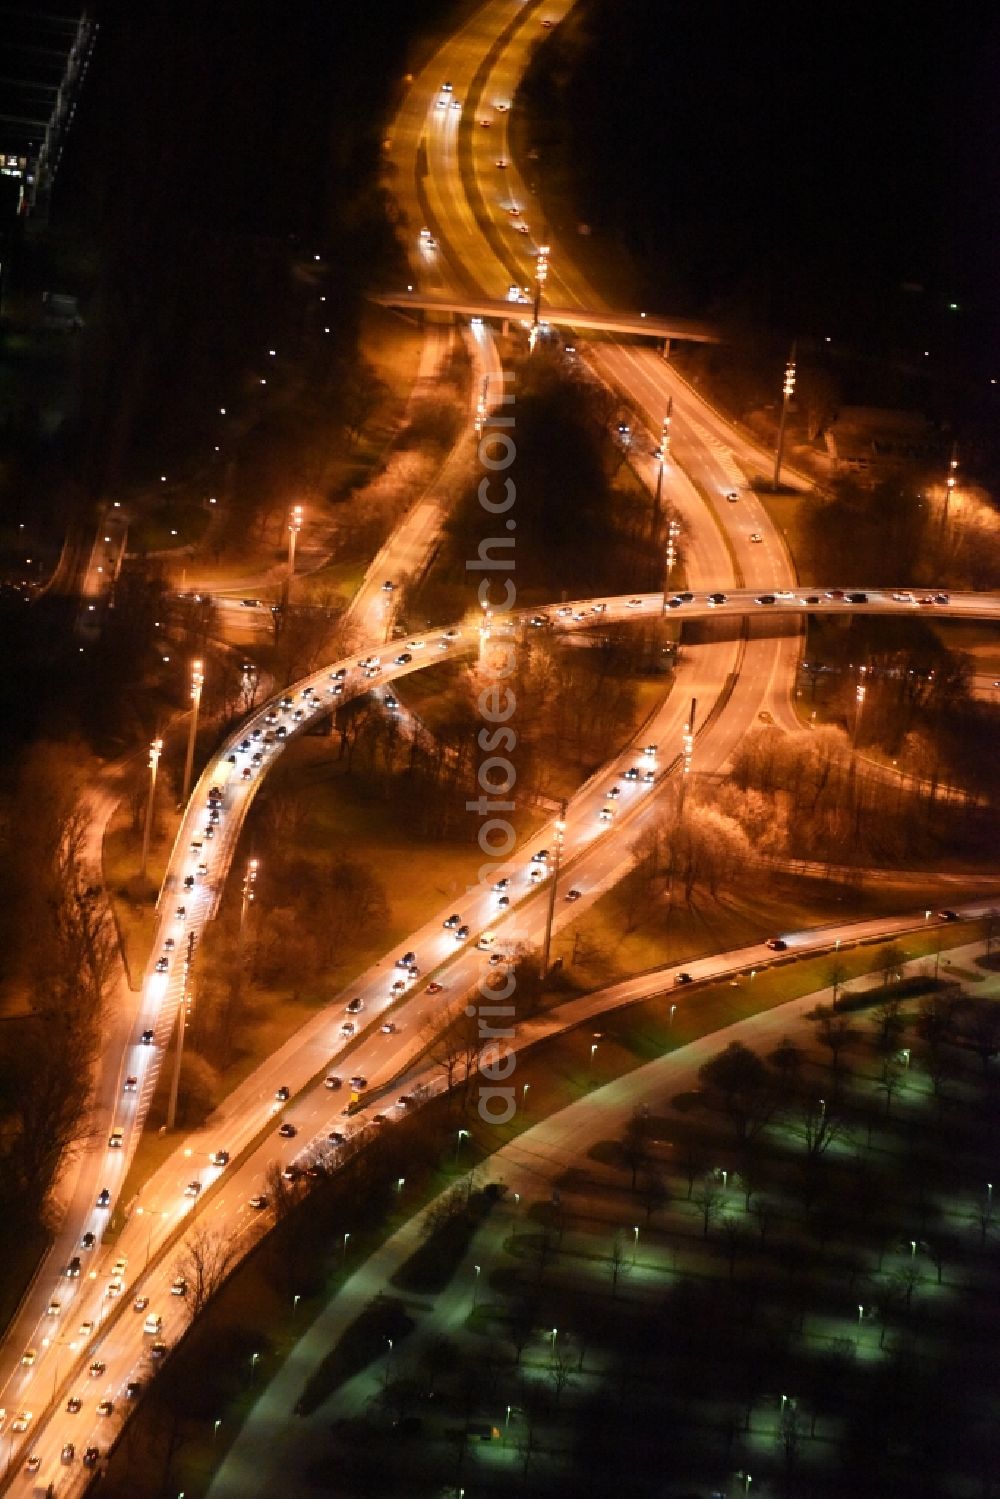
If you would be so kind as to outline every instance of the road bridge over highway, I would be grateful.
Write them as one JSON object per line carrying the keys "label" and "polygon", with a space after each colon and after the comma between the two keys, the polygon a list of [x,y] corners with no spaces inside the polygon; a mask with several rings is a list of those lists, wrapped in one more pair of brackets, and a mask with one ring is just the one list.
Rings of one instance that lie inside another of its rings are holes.
{"label": "road bridge over highway", "polygon": [[[649,339],[669,343],[674,340],[703,343],[721,342],[719,331],[705,323],[642,312],[589,311],[579,308],[550,306],[546,303],[541,307],[540,320],[550,325],[572,328],[581,332],[597,332]],[[404,310],[460,315],[500,321],[532,319],[531,302],[494,298],[468,298],[437,293],[430,295],[408,290],[403,292],[378,294],[371,299],[379,305]]]}

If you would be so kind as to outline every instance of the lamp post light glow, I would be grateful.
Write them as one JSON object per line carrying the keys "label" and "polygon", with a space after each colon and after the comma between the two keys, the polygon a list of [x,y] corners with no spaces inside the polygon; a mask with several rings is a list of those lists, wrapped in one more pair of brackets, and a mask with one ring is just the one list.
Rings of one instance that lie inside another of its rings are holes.
{"label": "lamp post light glow", "polygon": [[479,628],[479,662],[481,666],[484,662],[486,650],[492,631],[492,610],[485,602],[482,606],[483,611]]}
{"label": "lamp post light glow", "polygon": [[957,444],[953,444],[949,465],[949,470],[945,483],[945,499],[942,520],[942,530],[946,529],[948,520],[950,504],[957,482],[958,457]]}
{"label": "lamp post light glow", "polygon": [[[535,259],[535,289],[533,307],[532,333],[537,337],[542,296],[548,273],[548,258],[551,248],[547,245],[543,245],[538,248]],[[532,348],[535,343],[532,339]]]}
{"label": "lamp post light glow", "polygon": [[469,1138],[469,1131],[465,1129],[458,1129],[456,1138],[455,1161],[457,1164],[460,1151],[463,1140]]}
{"label": "lamp post light glow", "polygon": [[187,747],[181,802],[186,803],[189,795],[195,748],[199,711],[204,679],[203,662],[199,658],[191,662],[190,692],[192,708]]}
{"label": "lamp post light glow", "polygon": [[342,1246],[342,1263],[346,1263],[346,1254],[348,1242],[351,1236],[350,1232],[344,1232]]}
{"label": "lamp post light glow", "polygon": [[780,485],[780,478],[787,413],[790,400],[794,391],[796,376],[796,345],[793,343],[785,370],[776,449],[773,482],[773,488],[776,492]]}
{"label": "lamp post light glow", "polygon": [[289,590],[294,573],[296,544],[298,534],[302,527],[303,513],[303,508],[301,504],[297,504],[291,510],[288,523],[288,576]]}
{"label": "lamp post light glow", "polygon": [[866,695],[866,688],[864,680],[867,669],[863,664],[859,669],[859,675],[860,679],[856,687],[856,708],[852,741],[852,745],[856,747]]}
{"label": "lamp post light glow", "polygon": [[487,397],[488,385],[488,377],[483,377],[481,391],[477,401],[475,424],[475,431],[478,436],[482,433],[488,411]]}
{"label": "lamp post light glow", "polygon": [[255,888],[259,867],[259,861],[255,856],[248,860],[242,886],[242,898],[239,930],[241,937],[244,929],[249,908],[253,904],[255,897]]}
{"label": "lamp post light glow", "polygon": [[551,879],[549,887],[541,970],[543,980],[549,970],[551,939],[557,886],[560,869],[561,856],[566,826],[567,802],[562,800],[560,814],[555,823],[554,836],[554,855]]}
{"label": "lamp post light glow", "polygon": [[654,499],[654,531],[660,514],[664,469],[670,448],[672,411],[673,399],[671,395],[668,400],[667,412],[663,420],[661,430],[661,440],[656,455],[658,462],[657,482]]}
{"label": "lamp post light glow", "polygon": [[667,600],[670,588],[672,574],[676,559],[676,544],[681,530],[678,521],[672,520],[669,525],[665,557],[665,565],[663,591],[663,612],[667,612]]}
{"label": "lamp post light glow", "polygon": [[151,742],[148,766],[150,773],[149,788],[145,820],[140,867],[140,879],[144,879],[146,874],[158,765],[163,746],[163,739],[157,738]]}

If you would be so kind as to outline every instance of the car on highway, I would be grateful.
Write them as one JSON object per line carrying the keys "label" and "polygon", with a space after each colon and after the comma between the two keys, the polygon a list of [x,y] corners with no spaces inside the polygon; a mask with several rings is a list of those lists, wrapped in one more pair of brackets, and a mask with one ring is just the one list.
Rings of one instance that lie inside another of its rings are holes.
{"label": "car on highway", "polygon": [[133,1301],[133,1310],[138,1313],[144,1312],[148,1306],[149,1302],[148,1296],[142,1295],[137,1295]]}
{"label": "car on highway", "polygon": [[72,1442],[67,1442],[62,1447],[60,1455],[60,1460],[63,1465],[69,1465],[75,1460],[75,1444]]}
{"label": "car on highway", "polygon": [[361,1091],[367,1087],[367,1080],[365,1076],[359,1074],[353,1075],[350,1079],[350,1087],[355,1091]]}
{"label": "car on highway", "polygon": [[130,1380],[125,1387],[125,1395],[127,1399],[134,1400],[138,1397],[142,1389],[141,1381],[135,1380]]}
{"label": "car on highway", "polygon": [[81,1258],[77,1255],[71,1258],[65,1268],[64,1273],[67,1278],[79,1278],[81,1271]]}
{"label": "car on highway", "polygon": [[148,1046],[153,1044],[154,1038],[154,1031],[151,1029],[146,1029],[141,1033],[140,1040],[141,1044]]}
{"label": "car on highway", "polygon": [[776,596],[773,594],[763,594],[756,597],[756,602],[761,605],[772,605],[776,603]]}
{"label": "car on highway", "polygon": [[[91,1469],[97,1466],[100,1456],[100,1451],[96,1445],[88,1445],[85,1449],[82,1458],[82,1462],[84,1466]],[[103,1401],[98,1407],[98,1414],[110,1414],[113,1408],[111,1401]]]}
{"label": "car on highway", "polygon": [[581,898],[582,891],[574,887],[567,891],[564,898],[568,902],[574,902]]}
{"label": "car on highway", "polygon": [[96,1206],[99,1208],[108,1208],[111,1198],[110,1190],[106,1187],[101,1189],[96,1200]]}
{"label": "car on highway", "polygon": [[407,989],[407,984],[405,980],[401,979],[397,979],[392,984],[390,988],[390,994],[395,997],[401,995]]}
{"label": "car on highway", "polygon": [[325,1087],[330,1090],[339,1090],[342,1085],[342,1080],[339,1075],[331,1074],[326,1077],[324,1081]]}
{"label": "car on highway", "polygon": [[415,965],[416,961],[416,953],[412,950],[405,953],[395,961],[396,968],[409,968]]}
{"label": "car on highway", "polygon": [[719,592],[715,592],[708,595],[707,601],[710,607],[714,607],[720,605],[725,604],[727,600],[727,596],[723,593]]}
{"label": "car on highway", "polygon": [[25,1463],[25,1471],[29,1474],[37,1473],[40,1467],[41,1461],[40,1455],[36,1453],[29,1456]]}
{"label": "car on highway", "polygon": [[137,1075],[128,1075],[125,1079],[123,1086],[123,1091],[129,1093],[137,1091],[138,1083]]}
{"label": "car on highway", "polygon": [[687,972],[678,972],[674,977],[673,981],[675,985],[681,986],[689,984],[693,982],[691,974]]}
{"label": "car on highway", "polygon": [[461,925],[461,918],[459,913],[453,913],[441,923],[446,930],[454,930]]}
{"label": "car on highway", "polygon": [[510,908],[510,899],[507,895],[502,895],[497,898],[497,908],[500,910],[504,910]]}
{"label": "car on highway", "polygon": [[170,1290],[170,1294],[177,1297],[186,1297],[188,1290],[188,1283],[185,1277],[181,1276],[177,1276],[171,1284]]}
{"label": "car on highway", "polygon": [[115,1126],[112,1130],[108,1139],[108,1147],[111,1149],[119,1149],[123,1148],[124,1131],[122,1127]]}
{"label": "car on highway", "polygon": [[229,1164],[230,1158],[230,1154],[228,1150],[222,1149],[212,1153],[210,1157],[210,1163],[217,1167],[224,1167]]}
{"label": "car on highway", "polygon": [[27,1430],[33,1418],[33,1413],[23,1408],[18,1414],[12,1423],[11,1428],[12,1432],[20,1434]]}
{"label": "car on highway", "polygon": [[437,995],[443,991],[444,985],[438,981],[433,981],[426,986],[425,993],[431,996]]}
{"label": "car on highway", "polygon": [[100,1378],[106,1371],[106,1364],[103,1360],[95,1359],[89,1366],[88,1371],[91,1378]]}
{"label": "car on highway", "polygon": [[155,964],[155,973],[165,973],[168,969],[168,958],[162,954]]}
{"label": "car on highway", "polygon": [[61,1314],[62,1304],[58,1299],[53,1299],[49,1301],[46,1311],[46,1315],[53,1317],[57,1317]]}
{"label": "car on highway", "polygon": [[642,599],[638,597],[629,598],[628,605],[629,608],[635,608],[642,607],[643,603]]}
{"label": "car on highway", "polygon": [[765,945],[768,949],[778,952],[787,950],[787,941],[779,937],[771,937],[766,940]]}
{"label": "car on highway", "polygon": [[603,806],[600,810],[598,814],[600,820],[607,823],[613,820],[615,813],[615,809],[610,806]]}
{"label": "car on highway", "polygon": [[96,1235],[91,1231],[86,1231],[81,1238],[81,1247],[86,1250],[94,1248],[96,1244]]}
{"label": "car on highway", "polygon": [[167,1346],[165,1342],[158,1340],[153,1342],[150,1348],[150,1357],[155,1360],[160,1360],[165,1357],[167,1350]]}
{"label": "car on highway", "polygon": [[954,922],[960,919],[958,913],[954,910],[948,908],[937,911],[937,918],[946,922]]}
{"label": "car on highway", "polygon": [[275,1091],[275,1099],[279,1102],[286,1102],[290,1097],[290,1090],[288,1086],[282,1085]]}
{"label": "car on highway", "polygon": [[812,605],[818,605],[821,601],[818,595],[813,594],[813,595],[802,596],[800,601],[805,604]]}
{"label": "car on highway", "polygon": [[856,591],[851,591],[846,594],[846,598],[847,602],[855,604],[863,604],[868,602],[868,597],[867,593]]}
{"label": "car on highway", "polygon": [[353,1021],[348,1020],[342,1023],[340,1027],[340,1033],[342,1037],[349,1038],[355,1035],[356,1027]]}
{"label": "car on highway", "polygon": [[73,1414],[77,1414],[81,1410],[83,1402],[81,1398],[77,1396],[72,1396],[67,1400],[65,1408],[68,1413]]}
{"label": "car on highway", "polygon": [[346,1013],[351,1014],[356,1014],[362,1012],[365,1006],[363,998],[359,996],[351,999],[345,1007]]}
{"label": "car on highway", "polygon": [[297,1127],[296,1125],[286,1121],[279,1126],[278,1132],[281,1137],[286,1138],[294,1138],[297,1134]]}
{"label": "car on highway", "polygon": [[470,927],[466,924],[462,924],[455,932],[455,937],[458,942],[464,942],[470,937]]}
{"label": "car on highway", "polygon": [[384,1034],[394,1034],[397,1030],[396,1024],[391,1021],[385,1021],[381,1027],[381,1032]]}
{"label": "car on highway", "polygon": [[192,1180],[186,1186],[184,1190],[184,1196],[188,1198],[195,1198],[200,1195],[202,1188],[202,1183],[198,1180]]}
{"label": "car on highway", "polygon": [[249,1199],[249,1204],[254,1210],[259,1211],[267,1207],[267,1197],[261,1194],[256,1194]]}
{"label": "car on highway", "polygon": [[756,531],[749,534],[749,541],[753,544],[761,544],[763,540],[762,534]]}

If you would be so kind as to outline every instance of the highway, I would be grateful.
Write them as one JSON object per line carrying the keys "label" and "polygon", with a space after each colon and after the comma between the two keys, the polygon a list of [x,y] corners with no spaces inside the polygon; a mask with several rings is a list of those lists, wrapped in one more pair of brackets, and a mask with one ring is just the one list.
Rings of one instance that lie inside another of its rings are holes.
{"label": "highway", "polygon": [[[181,825],[160,901],[160,924],[137,1015],[129,1017],[116,1110],[101,1117],[124,1131],[123,1147],[105,1151],[101,1180],[113,1206],[130,1209],[114,1249],[83,1251],[80,1279],[59,1279],[37,1289],[62,1303],[26,1338],[35,1362],[4,1373],[4,1406],[35,1410],[28,1434],[11,1439],[12,1475],[30,1450],[41,1457],[41,1473],[56,1465],[63,1441],[74,1440],[78,1454],[62,1474],[58,1493],[79,1492],[87,1480],[78,1453],[92,1440],[103,1451],[119,1417],[128,1378],[150,1377],[142,1317],[129,1310],[138,1288],[164,1318],[164,1341],[176,1341],[186,1317],[184,1298],[169,1295],[176,1253],[164,1249],[195,1217],[235,1242],[249,1241],[269,1215],[250,1206],[271,1160],[286,1166],[314,1139],[345,1125],[339,1116],[353,1069],[376,1085],[404,1072],[420,1043],[420,1030],[449,999],[477,983],[484,955],[507,941],[538,943],[552,861],[533,861],[532,854],[554,844],[554,827],[545,828],[497,874],[509,879],[510,908],[504,913],[490,881],[475,888],[406,943],[422,970],[414,982],[387,955],[350,989],[363,1002],[358,1036],[342,1036],[344,996],[310,1022],[224,1101],[209,1130],[197,1132],[172,1154],[132,1205],[116,1204],[184,987],[186,936],[212,919],[236,848],[242,821],[283,744],[329,709],[338,685],[345,693],[398,680],[423,665],[479,649],[478,621],[465,620],[387,646],[376,573],[356,615],[366,640],[351,656],[325,666],[252,714],[202,774]],[[560,923],[580,909],[565,890],[581,891],[581,903],[594,898],[629,866],[628,844],[657,809],[657,790],[676,766],[690,697],[699,698],[698,769],[721,770],[749,725],[766,705],[779,724],[794,725],[789,695],[806,612],[935,614],[996,620],[1000,601],[975,595],[951,595],[944,603],[889,597],[864,586],[843,589],[865,601],[827,596],[799,586],[779,537],[745,481],[761,469],[762,450],[730,427],[650,350],[602,345],[593,366],[621,391],[655,438],[669,398],[675,398],[665,498],[682,515],[687,583],[696,597],[670,608],[670,617],[716,621],[715,639],[684,656],[674,690],[635,742],[572,797],[557,902]],[[389,135],[394,185],[412,226],[410,250],[422,287],[503,298],[509,284],[531,282],[531,235],[514,230],[510,203],[528,195],[507,158],[506,121],[514,84],[538,35],[539,6],[506,2],[483,6],[415,79]],[[555,629],[598,628],[664,611],[662,594],[596,599],[539,610]],[[391,582],[424,556],[440,522],[433,505],[414,509],[403,551],[381,558]],[[548,292],[560,305],[599,308],[599,301],[557,250]],[[88,1206],[85,1216],[68,1223],[73,1240],[91,1231],[100,1245],[109,1209]],[[127,1255],[121,1295],[105,1295],[113,1260]],[[470,929],[461,945],[444,922],[455,910]],[[205,836],[212,785],[220,788],[217,825]],[[298,1133],[286,1141],[275,1135],[279,1119],[290,1118]],[[656,459],[635,460],[647,482],[656,482]],[[87,1394],[79,1414],[63,1409],[71,1393]],[[116,1402],[116,1414],[96,1414],[97,1398]],[[228,1150],[231,1163],[211,1166],[210,1152]],[[345,1080],[338,1091],[322,1080],[331,1069]],[[422,246],[418,232],[426,223],[437,248]],[[553,20],[569,8],[565,2],[544,7]],[[441,105],[441,82],[452,81],[452,99]],[[107,1366],[91,1378],[85,1369],[95,1357]],[[481,953],[474,945],[484,932],[494,939]],[[358,660],[380,657],[366,677]],[[291,1101],[281,1106],[275,1090],[287,1087]],[[42,1420],[54,1396],[57,1416]]]}
{"label": "highway", "polygon": [[[52,1398],[80,1385],[81,1370],[97,1356],[108,1366],[89,1390],[117,1401],[128,1378],[148,1377],[140,1318],[127,1310],[148,1260],[151,1282],[138,1288],[161,1309],[168,1338],[184,1324],[182,1298],[169,1298],[175,1255],[161,1255],[198,1202],[198,1220],[247,1243],[265,1221],[248,1201],[261,1191],[269,1162],[288,1165],[311,1140],[339,1127],[347,1076],[357,1069],[373,1086],[403,1073],[423,1044],[421,1033],[435,1013],[474,986],[490,953],[513,943],[537,944],[543,925],[554,828],[545,828],[496,874],[510,881],[505,912],[490,879],[452,904],[470,932],[462,943],[445,923],[454,912],[444,908],[410,939],[421,972],[415,980],[389,954],[351,986],[350,997],[363,1001],[355,1036],[346,1037],[343,995],[310,1022],[224,1101],[208,1130],[198,1131],[182,1144],[146,1185],[112,1249],[85,1252],[82,1277],[55,1281],[44,1290],[61,1303],[56,1319],[43,1314],[29,1343],[37,1357],[7,1380],[3,1399],[7,1410],[38,1407],[38,1419]],[[257,711],[225,745],[200,778],[182,824],[161,896],[161,924],[135,1025],[124,1055],[116,1125],[126,1131],[124,1148],[106,1149],[103,1180],[111,1198],[106,1209],[93,1205],[75,1231],[102,1236],[151,1095],[158,1060],[168,1037],[183,987],[185,937],[200,932],[218,900],[244,818],[258,786],[286,743],[330,707],[330,689],[394,681],[438,659],[479,649],[478,622],[458,624],[396,645],[409,662],[385,661],[367,678],[354,657],[324,667]],[[568,806],[557,912],[560,925],[615,879],[628,858],[619,835],[655,813],[655,790],[675,765],[685,704],[673,694],[643,737],[671,728],[652,756],[635,743],[578,792]],[[518,616],[522,629],[547,613],[554,628],[577,630],[646,616],[663,608],[662,594],[580,601]],[[720,714],[695,743],[698,765],[730,752],[733,715]],[[66,1410],[23,1446],[49,1453],[86,1425]],[[696,618],[769,609],[747,596],[714,606],[702,596],[683,606]],[[947,607],[968,617],[1000,618],[1000,599],[954,594]],[[889,613],[913,612],[910,602],[870,595],[865,607],[833,598],[824,606],[839,613],[862,607]],[[295,1137],[280,1142],[273,1131],[283,1110],[274,1095],[288,1087]],[[215,837],[203,840],[210,786],[222,789]],[[106,1296],[112,1261],[127,1256],[121,1297]],[[237,1171],[210,1164],[215,1150],[249,1154]],[[787,938],[793,950],[832,941],[832,931]],[[759,965],[770,956],[763,944],[736,957],[739,966]],[[628,997],[640,997],[663,979],[631,981]],[[700,977],[718,971],[718,959],[687,966]],[[344,1082],[335,1092],[323,1082],[332,1069]],[[866,931],[896,932],[898,923],[871,924]],[[599,812],[613,804],[616,820],[603,823]],[[564,900],[569,888],[581,889],[581,902]],[[495,937],[486,949],[475,945],[485,931]],[[374,642],[362,657],[379,657],[381,647]],[[433,997],[427,995],[427,981],[443,986]],[[135,1077],[135,1091],[125,1091],[126,1077]],[[782,605],[801,613],[800,599]],[[532,858],[547,845],[549,860]],[[381,1031],[391,1011],[392,1033]],[[185,1195],[196,1180],[198,1197]],[[93,1427],[99,1438],[107,1417]]]}

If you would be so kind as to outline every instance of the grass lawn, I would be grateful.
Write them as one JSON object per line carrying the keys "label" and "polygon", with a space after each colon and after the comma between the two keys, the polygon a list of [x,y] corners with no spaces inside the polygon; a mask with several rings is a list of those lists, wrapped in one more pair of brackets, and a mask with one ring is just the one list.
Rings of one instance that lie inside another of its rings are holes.
{"label": "grass lawn", "polygon": [[931,620],[925,620],[947,649],[969,655],[973,660],[973,670],[978,673],[1000,675],[1000,632],[996,625],[985,622],[968,622],[960,620]]}
{"label": "grass lawn", "polygon": [[[430,918],[441,903],[463,892],[474,881],[483,857],[476,842],[424,842],[408,836],[397,808],[368,793],[363,782],[347,776],[336,762],[336,739],[303,738],[284,753],[281,773],[306,790],[304,821],[296,836],[297,853],[325,861],[339,853],[375,867],[386,888],[390,909],[389,923],[357,946],[348,965],[337,972],[337,984],[345,985],[392,946]],[[513,817],[519,836],[525,838],[545,820],[542,815],[523,809]],[[252,840],[252,818],[245,837]]]}
{"label": "grass lawn", "polygon": [[151,506],[137,516],[129,531],[129,550],[141,553],[175,549],[195,544],[200,540],[209,523],[211,513],[200,503],[179,496]]}
{"label": "grass lawn", "polygon": [[[611,890],[558,934],[553,946],[574,982],[581,988],[596,988],[658,967],[758,943],[769,935],[846,920],[907,912],[919,905],[955,904],[955,885],[929,874],[917,893],[912,882],[871,881],[849,891],[842,883],[774,873],[755,890],[731,891],[725,901],[704,900],[691,907],[677,901],[667,923],[660,912],[631,932],[624,931],[626,916],[620,889]],[[970,876],[969,889],[976,889],[976,879]],[[935,927],[927,935],[930,940],[941,928]]]}
{"label": "grass lawn", "polygon": [[781,534],[793,561],[797,578],[804,584],[811,584],[818,575],[814,555],[807,541],[804,518],[807,507],[817,503],[814,497],[792,493],[775,495],[763,484],[756,488],[755,493],[772,523]]}

